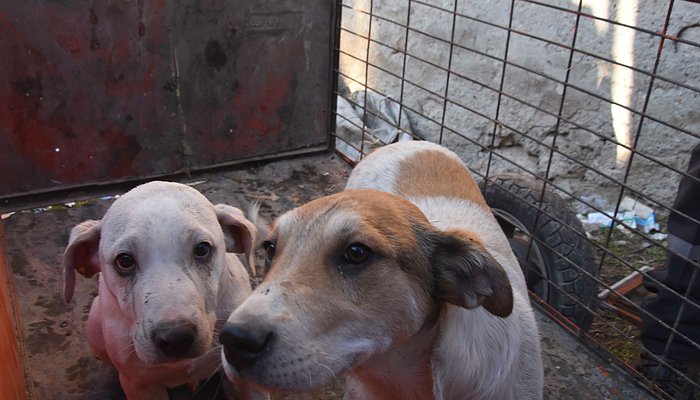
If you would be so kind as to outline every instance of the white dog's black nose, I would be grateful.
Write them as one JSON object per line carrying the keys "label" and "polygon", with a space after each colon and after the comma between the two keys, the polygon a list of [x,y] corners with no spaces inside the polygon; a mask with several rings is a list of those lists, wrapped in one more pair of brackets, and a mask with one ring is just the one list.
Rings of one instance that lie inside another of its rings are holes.
{"label": "white dog's black nose", "polygon": [[273,334],[270,330],[262,328],[253,328],[245,326],[228,323],[224,325],[219,337],[220,342],[224,347],[224,354],[228,363],[232,365],[236,370],[241,371],[251,367],[270,346],[273,338]]}
{"label": "white dog's black nose", "polygon": [[152,339],[154,343],[166,356],[178,358],[187,355],[195,342],[196,334],[196,327],[191,324],[177,324],[179,325],[166,324],[153,330],[152,335]]}

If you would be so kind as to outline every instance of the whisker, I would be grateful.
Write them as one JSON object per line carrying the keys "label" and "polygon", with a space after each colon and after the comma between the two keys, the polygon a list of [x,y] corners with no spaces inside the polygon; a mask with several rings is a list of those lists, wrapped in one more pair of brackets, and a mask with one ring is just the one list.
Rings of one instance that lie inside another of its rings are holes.
{"label": "whisker", "polygon": [[124,353],[127,356],[129,356],[133,354],[136,354],[135,345],[133,341],[129,341],[126,346],[124,346],[121,350],[120,348],[120,353]]}
{"label": "whisker", "polygon": [[[350,363],[338,357],[328,353],[322,351],[318,351],[319,355],[339,365],[340,367],[338,370],[349,374],[353,376],[356,376],[354,372]],[[338,374],[333,372],[332,368],[331,368],[326,365],[319,362],[318,363],[326,368],[330,371],[333,378],[337,378]]]}
{"label": "whisker", "polygon": [[313,387],[313,381],[311,371],[309,367],[308,366],[305,368],[308,375],[308,377],[309,387]]}
{"label": "whisker", "polygon": [[333,371],[331,368],[324,364],[319,361],[316,361],[317,364],[322,367],[328,370],[332,378],[336,378],[337,376]]}

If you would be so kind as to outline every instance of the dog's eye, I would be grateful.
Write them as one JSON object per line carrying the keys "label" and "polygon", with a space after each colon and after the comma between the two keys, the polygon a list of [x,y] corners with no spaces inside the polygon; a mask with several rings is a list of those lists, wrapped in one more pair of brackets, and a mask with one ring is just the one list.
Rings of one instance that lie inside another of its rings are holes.
{"label": "dog's eye", "polygon": [[130,254],[126,253],[119,253],[115,259],[115,263],[118,268],[118,272],[121,274],[127,274],[131,272],[134,268],[136,264],[134,257]]}
{"label": "dog's eye", "polygon": [[195,258],[201,259],[205,258],[210,254],[211,250],[211,246],[209,243],[205,242],[200,242],[195,246],[194,250],[194,254]]}
{"label": "dog's eye", "polygon": [[343,255],[343,259],[346,263],[354,265],[358,265],[362,264],[368,260],[373,254],[372,250],[364,244],[360,243],[353,243],[346,249]]}
{"label": "dog's eye", "polygon": [[265,260],[265,266],[266,270],[269,270],[271,263],[273,256],[274,258],[275,249],[275,245],[273,242],[269,241],[265,241],[262,246],[266,253]]}
{"label": "dog's eye", "polygon": [[274,255],[275,249],[275,245],[273,242],[269,241],[265,241],[262,246],[263,246],[263,248],[270,257],[271,257]]}

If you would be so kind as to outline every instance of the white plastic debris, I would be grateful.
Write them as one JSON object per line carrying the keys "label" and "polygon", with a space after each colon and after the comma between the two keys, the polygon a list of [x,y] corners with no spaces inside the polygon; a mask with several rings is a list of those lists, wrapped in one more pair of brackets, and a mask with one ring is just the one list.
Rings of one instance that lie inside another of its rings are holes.
{"label": "white plastic debris", "polygon": [[620,203],[620,210],[632,210],[634,213],[634,219],[637,225],[641,227],[646,234],[654,230],[659,230],[659,226],[655,219],[655,214],[652,208],[632,198],[625,196]]}
{"label": "white plastic debris", "polygon": [[653,233],[655,234],[650,235],[650,238],[655,240],[660,241],[666,239],[668,235],[664,233],[660,232]]}
{"label": "white plastic debris", "polygon": [[[614,211],[607,212],[608,215],[598,212],[589,213],[586,217],[585,223],[597,225],[600,228],[605,228],[609,227],[613,225],[613,220],[610,216],[614,215]],[[633,211],[626,211],[618,215],[618,219],[622,221],[622,223],[633,229],[637,227],[636,223],[635,216]]]}
{"label": "white plastic debris", "polygon": [[659,229],[659,225],[655,220],[655,214],[653,209],[635,199],[626,196],[621,201],[616,218],[619,222],[613,223],[614,210],[603,212],[592,212],[586,215],[582,214],[578,214],[578,218],[584,225],[593,226],[600,228],[607,228],[613,226],[621,227],[620,223],[626,227],[632,229],[641,228],[646,234]]}

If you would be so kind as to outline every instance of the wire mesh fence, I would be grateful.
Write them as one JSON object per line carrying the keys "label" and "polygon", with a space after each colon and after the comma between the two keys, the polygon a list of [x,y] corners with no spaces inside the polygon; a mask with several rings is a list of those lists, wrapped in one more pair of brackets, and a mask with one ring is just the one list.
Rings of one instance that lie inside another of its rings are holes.
{"label": "wire mesh fence", "polygon": [[460,155],[475,175],[524,268],[533,299],[564,326],[664,398],[690,398],[700,390],[697,372],[700,365],[700,280],[698,262],[700,251],[700,185],[699,174],[700,110],[700,5],[685,1],[589,0],[499,0],[487,1],[447,0],[342,0],[340,7],[335,148],[353,163],[378,146],[400,140],[427,140],[443,144]]}

